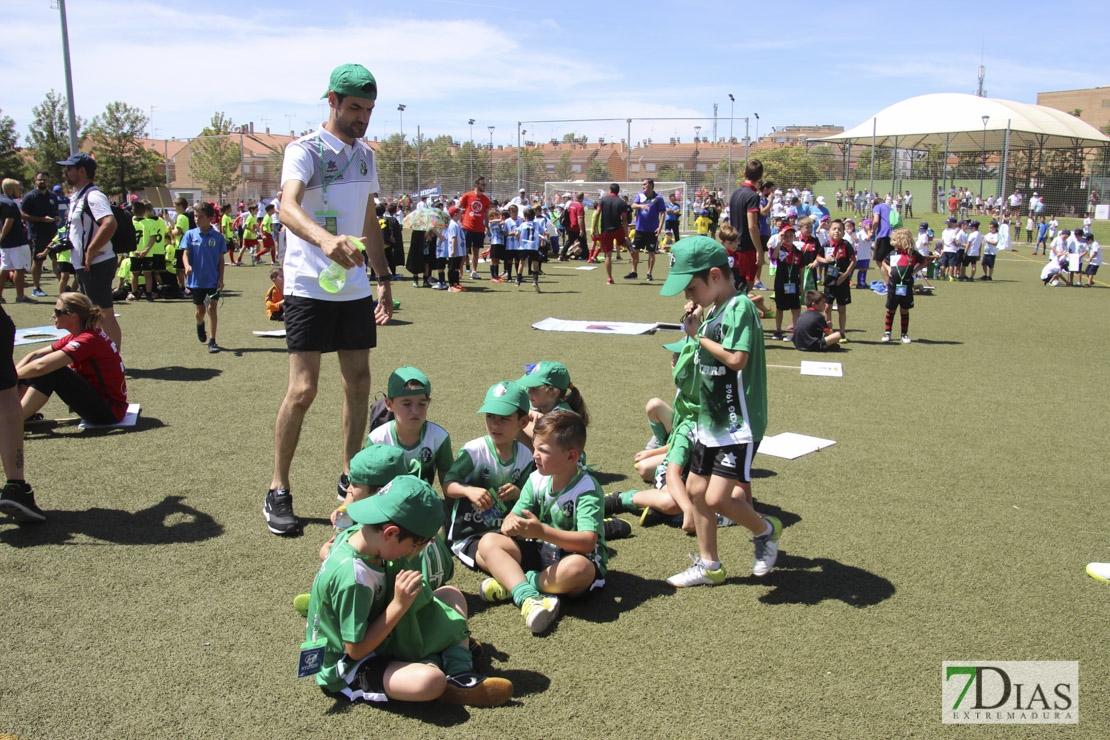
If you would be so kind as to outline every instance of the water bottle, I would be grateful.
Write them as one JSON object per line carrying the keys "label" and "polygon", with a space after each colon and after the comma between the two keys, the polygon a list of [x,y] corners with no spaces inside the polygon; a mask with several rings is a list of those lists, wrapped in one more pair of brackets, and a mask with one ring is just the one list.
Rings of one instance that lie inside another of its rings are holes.
{"label": "water bottle", "polygon": [[[332,262],[320,272],[318,280],[320,286],[326,291],[330,293],[336,293],[343,289],[347,279],[347,270],[335,262]],[[365,248],[361,240],[352,237],[347,237],[348,240],[356,244],[361,251]]]}
{"label": "water bottle", "polygon": [[334,527],[337,534],[342,532],[354,524],[353,520],[347,512],[345,505],[339,507]]}

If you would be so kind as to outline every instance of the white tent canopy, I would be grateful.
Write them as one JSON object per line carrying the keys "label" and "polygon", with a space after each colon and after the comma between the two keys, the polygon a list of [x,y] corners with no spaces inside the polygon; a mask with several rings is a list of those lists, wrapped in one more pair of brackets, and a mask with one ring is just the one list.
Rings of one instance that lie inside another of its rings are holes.
{"label": "white tent canopy", "polygon": [[900,149],[923,149],[933,145],[945,148],[950,152],[1002,150],[1007,128],[1010,132],[1009,149],[1067,149],[1110,144],[1110,139],[1091,125],[1068,113],[1044,106],[959,93],[939,93],[914,97],[889,106],[855,127],[837,135],[810,141],[816,143],[871,145],[874,137],[875,147],[896,147]]}

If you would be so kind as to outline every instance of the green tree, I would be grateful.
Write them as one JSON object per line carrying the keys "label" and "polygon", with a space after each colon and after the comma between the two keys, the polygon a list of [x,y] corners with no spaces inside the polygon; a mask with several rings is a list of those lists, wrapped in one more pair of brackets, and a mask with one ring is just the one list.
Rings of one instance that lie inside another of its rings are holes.
{"label": "green tree", "polygon": [[613,181],[613,176],[608,165],[595,158],[590,161],[586,168],[585,179],[588,181]]}
{"label": "green tree", "polygon": [[[52,182],[62,182],[64,177],[63,168],[55,163],[67,158],[70,153],[67,108],[67,99],[51,90],[46,95],[43,102],[33,108],[34,119],[29,126],[29,145],[33,152],[34,169],[49,171]],[[78,142],[85,123],[78,117],[76,122]]]}
{"label": "green tree", "polygon": [[788,146],[762,152],[760,158],[764,166],[764,180],[774,180],[779,185],[802,187],[811,186],[821,178],[820,172],[813,159],[806,151],[804,146]]}
{"label": "green tree", "polygon": [[26,185],[28,179],[24,159],[18,147],[18,136],[15,123],[11,117],[5,115],[0,117],[0,178],[14,178]]}
{"label": "green tree", "polygon": [[571,156],[569,152],[564,152],[561,156],[556,166],[555,173],[556,180],[565,181],[571,179],[572,171]]}
{"label": "green tree", "polygon": [[235,128],[231,119],[221,112],[215,112],[210,123],[201,133],[201,137],[194,146],[190,163],[190,167],[194,177],[202,184],[207,192],[216,194],[219,202],[223,202],[226,195],[232,192],[241,180],[242,152],[236,137],[230,135]]}
{"label": "green tree", "polygon": [[87,132],[92,142],[93,156],[97,162],[97,180],[102,189],[110,195],[125,197],[128,192],[158,184],[162,179],[156,168],[163,163],[162,157],[153,151],[144,148],[138,140],[143,136],[149,119],[140,110],[118,100],[106,105],[104,112],[94,118]]}

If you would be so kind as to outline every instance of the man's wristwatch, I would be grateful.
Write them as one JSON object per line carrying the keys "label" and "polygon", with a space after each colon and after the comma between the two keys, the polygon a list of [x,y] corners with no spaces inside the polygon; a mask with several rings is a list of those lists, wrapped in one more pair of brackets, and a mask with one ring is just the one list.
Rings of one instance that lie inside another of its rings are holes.
{"label": "man's wristwatch", "polygon": [[381,277],[376,277],[376,281],[379,286],[387,285],[391,285],[391,277]]}

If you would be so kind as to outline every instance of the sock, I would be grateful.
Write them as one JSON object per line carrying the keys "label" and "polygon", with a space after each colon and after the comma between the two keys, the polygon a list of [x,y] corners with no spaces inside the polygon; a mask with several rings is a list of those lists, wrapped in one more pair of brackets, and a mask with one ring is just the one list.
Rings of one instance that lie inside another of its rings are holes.
{"label": "sock", "polygon": [[626,512],[633,512],[641,510],[633,501],[633,495],[637,492],[634,490],[619,493],[622,508]]}
{"label": "sock", "polygon": [[444,271],[440,270],[439,272],[438,270],[438,280],[441,284],[445,282],[445,275]]}
{"label": "sock", "polygon": [[888,309],[885,320],[885,332],[890,333],[892,327],[894,312]]}
{"label": "sock", "polygon": [[711,561],[703,560],[702,562],[705,568],[710,571],[715,571],[719,570],[722,566],[721,561]]}
{"label": "sock", "polygon": [[533,598],[541,598],[539,592],[527,579],[512,589],[511,594],[513,602],[517,607],[521,607],[526,599]]}
{"label": "sock", "polygon": [[901,332],[904,336],[908,334],[909,318],[909,314],[904,312],[901,316]]}
{"label": "sock", "polygon": [[525,580],[542,596],[543,592],[539,584],[539,580],[540,572],[535,570],[525,572]]}
{"label": "sock", "polygon": [[444,673],[448,676],[452,676],[473,671],[473,657],[468,648],[461,645],[455,644],[442,651],[442,665]]}
{"label": "sock", "polygon": [[490,270],[491,278],[497,279],[498,275],[498,269],[495,265],[494,267],[491,263]]}
{"label": "sock", "polygon": [[669,436],[664,425],[660,422],[649,422],[649,426],[656,440],[662,444],[666,443]]}
{"label": "sock", "polygon": [[774,530],[773,526],[770,521],[764,519],[765,530],[756,536],[766,536],[772,534]]}

